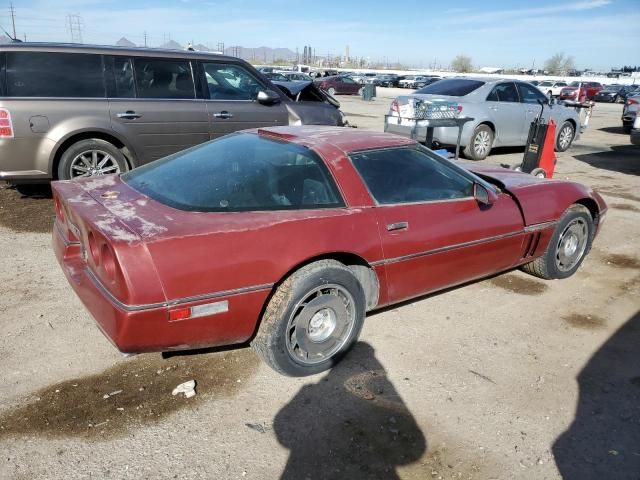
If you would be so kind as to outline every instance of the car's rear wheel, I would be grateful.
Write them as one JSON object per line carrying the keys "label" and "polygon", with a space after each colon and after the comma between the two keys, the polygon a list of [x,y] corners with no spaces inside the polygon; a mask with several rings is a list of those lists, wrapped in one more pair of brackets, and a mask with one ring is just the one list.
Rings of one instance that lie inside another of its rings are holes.
{"label": "car's rear wheel", "polygon": [[322,260],[305,266],[293,273],[277,288],[268,304],[252,346],[263,360],[277,372],[290,376],[306,376],[324,371],[335,365],[354,344],[361,330],[365,315],[365,296],[362,286],[350,269],[342,263],[332,260]]}
{"label": "car's rear wheel", "polygon": [[624,103],[624,100],[623,100],[622,96],[618,95],[616,95],[614,101],[616,103]]}
{"label": "car's rear wheel", "polygon": [[336,95],[336,91],[335,88],[331,87],[326,91],[332,96],[335,96]]}
{"label": "car's rear wheel", "polygon": [[86,139],[75,143],[65,150],[60,159],[58,166],[58,179],[65,180],[120,173],[128,170],[127,162],[123,153],[116,147],[112,144],[102,139]]}
{"label": "car's rear wheel", "polygon": [[362,95],[364,91],[364,87],[362,87],[358,89],[357,94],[357,95],[362,96]]}
{"label": "car's rear wheel", "polygon": [[555,150],[559,152],[563,152],[567,150],[571,145],[573,141],[575,134],[575,129],[572,123],[566,120],[561,126],[557,136]]}
{"label": "car's rear wheel", "polygon": [[473,133],[469,142],[469,145],[464,148],[463,153],[467,158],[474,160],[484,160],[489,154],[492,148],[494,140],[494,132],[487,124],[482,124],[477,126]]}
{"label": "car's rear wheel", "polygon": [[582,205],[574,204],[563,214],[558,223],[555,231],[543,255],[535,260],[521,267],[524,271],[538,277],[546,279],[559,279],[566,278],[574,274],[581,264],[590,248],[594,233],[594,224],[589,210]]}

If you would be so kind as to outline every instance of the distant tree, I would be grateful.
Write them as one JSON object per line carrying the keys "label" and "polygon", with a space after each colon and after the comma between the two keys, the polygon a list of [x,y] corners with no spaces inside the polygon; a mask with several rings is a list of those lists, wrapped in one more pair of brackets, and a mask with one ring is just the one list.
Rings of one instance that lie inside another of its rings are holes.
{"label": "distant tree", "polygon": [[560,52],[555,54],[546,61],[544,69],[550,73],[548,74],[555,75],[565,74],[568,72],[575,69],[575,64],[573,56],[566,55],[562,52]]}
{"label": "distant tree", "polygon": [[451,67],[454,71],[458,72],[463,73],[471,72],[472,68],[472,61],[471,57],[464,55],[457,55],[451,63]]}

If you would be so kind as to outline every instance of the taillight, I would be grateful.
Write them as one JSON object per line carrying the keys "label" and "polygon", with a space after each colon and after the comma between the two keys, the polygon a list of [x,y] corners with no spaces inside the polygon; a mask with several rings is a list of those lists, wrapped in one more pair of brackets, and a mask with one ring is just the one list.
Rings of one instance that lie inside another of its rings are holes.
{"label": "taillight", "polygon": [[8,110],[0,107],[0,138],[13,138],[14,134],[13,127],[10,114]]}
{"label": "taillight", "polygon": [[463,108],[463,106],[461,105],[457,105],[457,113],[460,114],[462,112]]}
{"label": "taillight", "polygon": [[629,98],[628,100],[627,98],[627,105],[638,104],[640,104],[640,100],[639,102],[638,100],[633,98]]}
{"label": "taillight", "polygon": [[117,267],[114,253],[108,244],[104,243],[101,247],[99,257],[102,262],[102,267],[106,275],[107,279],[113,282],[116,279]]}

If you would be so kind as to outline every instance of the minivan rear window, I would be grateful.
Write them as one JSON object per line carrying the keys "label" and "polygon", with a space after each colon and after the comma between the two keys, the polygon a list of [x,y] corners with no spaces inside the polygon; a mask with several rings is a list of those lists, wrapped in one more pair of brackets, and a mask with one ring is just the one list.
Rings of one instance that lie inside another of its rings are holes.
{"label": "minivan rear window", "polygon": [[12,97],[57,97],[96,98],[105,97],[102,56],[93,54],[44,52],[6,52],[6,95]]}
{"label": "minivan rear window", "polygon": [[453,96],[464,96],[472,92],[482,86],[485,82],[476,80],[466,79],[443,79],[422,88],[413,93],[420,94],[431,94]]}

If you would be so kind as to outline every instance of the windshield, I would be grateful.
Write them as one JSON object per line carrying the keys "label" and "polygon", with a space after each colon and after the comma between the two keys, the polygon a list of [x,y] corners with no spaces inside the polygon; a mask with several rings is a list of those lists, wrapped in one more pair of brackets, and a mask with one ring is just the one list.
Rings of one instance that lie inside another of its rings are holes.
{"label": "windshield", "polygon": [[240,133],[223,137],[215,141],[203,144],[137,168],[121,177],[129,186],[161,203],[177,209],[189,211],[217,212],[304,209],[338,207],[344,205],[340,198],[337,188],[324,163],[315,152],[300,145],[280,141],[249,133]]}
{"label": "windshield", "polygon": [[442,79],[442,80],[435,82],[416,91],[417,94],[429,94],[453,96],[464,96],[472,92],[485,84],[485,82],[476,80],[466,79]]}

